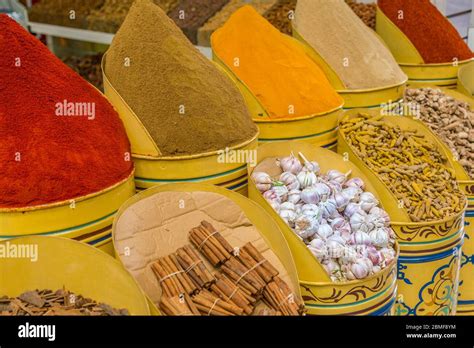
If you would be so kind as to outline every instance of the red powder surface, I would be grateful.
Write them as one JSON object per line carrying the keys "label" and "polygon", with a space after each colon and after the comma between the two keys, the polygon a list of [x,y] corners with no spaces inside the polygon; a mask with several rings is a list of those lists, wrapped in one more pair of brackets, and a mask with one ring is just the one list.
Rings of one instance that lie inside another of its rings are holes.
{"label": "red powder surface", "polygon": [[[472,52],[463,40],[455,28],[443,14],[428,0],[378,0],[378,5],[383,12],[391,19],[411,41],[417,49],[426,63],[443,63],[452,62],[455,57],[460,61],[472,58],[473,56]],[[399,18],[400,12],[398,11],[403,11],[403,19]]]}
{"label": "red powder surface", "polygon": [[[126,153],[130,153],[130,145],[123,125],[118,115],[108,101],[90,85],[53,55],[42,43],[5,15],[0,15],[0,195],[0,208],[29,207],[67,200],[94,193],[111,186],[128,177],[133,169],[133,163],[126,159]],[[88,120],[88,116],[57,116],[57,104],[65,101],[73,103],[95,103],[95,120]]]}

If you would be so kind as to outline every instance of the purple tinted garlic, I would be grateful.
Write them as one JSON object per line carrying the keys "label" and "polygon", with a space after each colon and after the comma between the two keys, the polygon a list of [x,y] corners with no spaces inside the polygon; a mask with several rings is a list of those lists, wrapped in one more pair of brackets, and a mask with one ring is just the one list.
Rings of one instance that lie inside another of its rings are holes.
{"label": "purple tinted garlic", "polygon": [[301,190],[312,186],[317,182],[317,177],[315,173],[311,172],[300,172],[297,174],[297,178],[299,182]]}
{"label": "purple tinted garlic", "polygon": [[254,181],[258,190],[263,193],[271,189],[272,185],[272,180],[270,176],[266,173],[262,172],[255,172],[252,174],[252,178]]}
{"label": "purple tinted garlic", "polygon": [[334,196],[334,200],[336,204],[336,209],[340,212],[344,211],[344,210],[349,203],[349,200],[344,194],[340,193],[335,193]]}
{"label": "purple tinted garlic", "polygon": [[295,174],[295,175],[301,171],[302,167],[301,163],[293,154],[291,155],[283,158],[277,162],[283,172],[289,172]]}
{"label": "purple tinted garlic", "polygon": [[301,200],[307,204],[318,204],[320,201],[320,197],[319,195],[313,187],[308,187],[310,188],[305,188],[301,193],[301,197],[300,195]]}
{"label": "purple tinted garlic", "polygon": [[376,207],[379,203],[377,199],[375,197],[371,192],[363,192],[360,197],[360,203],[361,209],[365,211],[365,212],[369,212],[372,208]]}
{"label": "purple tinted garlic", "polygon": [[332,274],[340,270],[340,265],[335,261],[331,259],[328,259],[323,262],[322,261],[322,265],[328,274]]}
{"label": "purple tinted garlic", "polygon": [[355,277],[355,278],[360,279],[366,278],[369,274],[369,270],[367,266],[363,263],[359,262],[354,262],[356,263],[353,263],[350,269],[351,269],[351,271]]}
{"label": "purple tinted garlic", "polygon": [[322,260],[326,259],[328,256],[328,254],[326,246],[320,248],[316,248],[310,245],[309,244],[308,248],[317,259],[321,261]]}
{"label": "purple tinted garlic", "polygon": [[337,170],[329,170],[326,175],[328,181],[333,181],[337,183],[342,184],[346,181],[346,175],[343,173]]}
{"label": "purple tinted garlic", "polygon": [[363,180],[361,178],[355,177],[346,181],[344,184],[345,187],[352,187],[357,188],[361,190],[364,190],[365,185]]}
{"label": "purple tinted garlic", "polygon": [[281,199],[274,190],[269,190],[265,192],[264,191],[263,196],[266,200],[270,202],[275,201],[279,203],[281,202]]}
{"label": "purple tinted garlic", "polygon": [[338,214],[336,206],[336,203],[334,199],[328,199],[325,201],[323,201],[319,203],[319,207],[321,211],[323,219],[330,219],[334,217]]}
{"label": "purple tinted garlic", "polygon": [[349,246],[345,246],[341,256],[339,259],[342,264],[351,264],[356,261],[357,257],[358,257],[357,253],[355,249]]}
{"label": "purple tinted garlic", "polygon": [[296,190],[300,188],[300,184],[295,174],[294,174],[290,172],[283,172],[280,176],[279,180],[287,187],[289,191],[294,190]]}
{"label": "purple tinted garlic", "polygon": [[318,182],[313,185],[313,189],[315,190],[318,195],[320,199],[320,201],[323,201],[327,199],[331,196],[331,189],[327,184],[320,182]]}
{"label": "purple tinted garlic", "polygon": [[368,245],[367,248],[367,256],[371,261],[373,265],[379,265],[382,259],[382,257],[378,250],[372,245]]}
{"label": "purple tinted garlic", "polygon": [[289,190],[287,198],[288,202],[290,202],[294,204],[297,204],[301,199],[301,191],[297,189],[293,189],[295,190]]}
{"label": "purple tinted garlic", "polygon": [[389,242],[390,239],[388,230],[385,228],[378,228],[376,229],[375,229],[369,233],[369,236],[372,242],[372,244],[380,248],[383,248],[388,246]]}
{"label": "purple tinted garlic", "polygon": [[321,238],[325,239],[329,237],[329,236],[333,234],[333,230],[329,224],[324,220],[319,224],[317,231],[317,233]]}
{"label": "purple tinted garlic", "polygon": [[351,218],[354,214],[359,212],[363,212],[359,205],[359,204],[350,202],[346,207],[344,211],[344,216],[348,217],[346,218]]}
{"label": "purple tinted garlic", "polygon": [[375,206],[369,212],[369,216],[371,216],[373,220],[376,227],[389,227],[391,221],[389,216],[387,212],[379,207]]}
{"label": "purple tinted garlic", "polygon": [[350,217],[350,225],[353,231],[360,231],[368,233],[369,232],[373,229],[373,227],[367,219],[367,215],[365,212],[361,211],[357,212]]}
{"label": "purple tinted garlic", "polygon": [[359,202],[360,196],[363,191],[358,188],[354,187],[347,187],[349,188],[345,188],[342,190],[342,194],[349,199],[350,202],[354,202],[355,203]]}
{"label": "purple tinted garlic", "polygon": [[[272,191],[277,195],[275,196],[279,197],[280,201],[286,201],[288,196],[288,192],[289,192],[286,186],[282,185],[278,186],[272,186],[274,187],[270,190]],[[267,192],[269,192],[268,190]]]}

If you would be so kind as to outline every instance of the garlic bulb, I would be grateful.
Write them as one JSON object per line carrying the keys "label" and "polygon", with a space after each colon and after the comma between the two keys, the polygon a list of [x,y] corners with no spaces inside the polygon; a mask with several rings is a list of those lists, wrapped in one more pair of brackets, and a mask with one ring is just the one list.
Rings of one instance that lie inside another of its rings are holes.
{"label": "garlic bulb", "polygon": [[361,190],[364,190],[365,185],[362,179],[358,178],[357,176],[346,181],[344,184],[345,187],[352,187],[357,188]]}
{"label": "garlic bulb", "polygon": [[369,234],[372,244],[378,247],[383,248],[387,246],[389,242],[389,234],[385,228],[377,228],[370,232]]}
{"label": "garlic bulb", "polygon": [[304,166],[293,154],[278,161],[282,171],[276,180],[265,173],[256,171],[253,175],[257,187],[272,207],[289,226],[300,240],[307,245],[308,249],[321,263],[332,280],[338,282],[365,278],[386,268],[396,258],[396,252],[393,247],[395,242],[395,233],[390,227],[390,219],[387,213],[381,208],[375,196],[369,192],[364,192],[365,185],[361,178],[349,178],[351,171],[345,174],[337,170],[330,170],[322,174],[318,163],[308,161],[302,153],[298,154],[304,161]]}
{"label": "garlic bulb", "polygon": [[297,178],[300,184],[300,187],[303,189],[309,187],[313,185],[317,182],[317,177],[315,173],[311,172],[301,172],[297,174]]}
{"label": "garlic bulb", "polygon": [[365,212],[369,212],[371,209],[379,204],[378,200],[375,197],[371,192],[363,192],[360,197],[360,203],[361,209],[365,211]]}
{"label": "garlic bulb", "polygon": [[318,163],[314,161],[307,161],[309,162],[305,162],[305,163],[302,170],[305,171],[312,172],[316,174],[317,174],[320,172],[320,168],[319,163]]}
{"label": "garlic bulb", "polygon": [[355,261],[357,262],[352,264],[351,269],[351,271],[353,274],[357,279],[361,279],[366,278],[369,274],[369,270],[367,266],[364,263]]}
{"label": "garlic bulb", "polygon": [[327,258],[328,256],[328,252],[326,244],[323,240],[319,239],[316,238],[311,241],[308,246],[309,250],[319,259],[317,260],[323,260]]}
{"label": "garlic bulb", "polygon": [[359,202],[359,199],[362,192],[363,191],[356,187],[347,187],[342,190],[342,194],[349,199],[350,202]]}
{"label": "garlic bulb", "polygon": [[362,212],[361,208],[360,208],[359,204],[350,202],[346,207],[344,211],[344,215],[349,218],[351,218],[355,213]]}
{"label": "garlic bulb", "polygon": [[271,189],[272,185],[272,180],[270,176],[266,173],[262,172],[255,172],[251,175],[255,183],[258,190],[263,193]]}
{"label": "garlic bulb", "polygon": [[337,170],[331,170],[327,172],[327,177],[329,181],[333,181],[339,183],[339,184],[343,184],[346,180],[346,178],[345,174]]}
{"label": "garlic bulb", "polygon": [[331,193],[331,189],[327,184],[320,182],[318,182],[313,185],[313,188],[319,197],[320,199],[320,201],[324,201],[330,197]]}
{"label": "garlic bulb", "polygon": [[287,196],[288,202],[294,203],[292,204],[297,204],[301,199],[301,191],[297,189],[295,189],[288,192],[288,198]]}
{"label": "garlic bulb", "polygon": [[286,223],[292,227],[294,226],[294,221],[296,220],[297,216],[294,210],[284,210],[280,208],[279,215]]}
{"label": "garlic bulb", "polygon": [[290,172],[283,172],[280,176],[279,180],[291,191],[291,190],[295,190],[300,188],[300,184],[295,174],[294,174]]}
{"label": "garlic bulb", "polygon": [[285,201],[287,199],[288,195],[288,190],[286,186],[282,185],[280,186],[273,186],[273,188],[271,189],[281,201]]}
{"label": "garlic bulb", "polygon": [[333,230],[329,224],[327,224],[327,222],[323,220],[319,225],[317,229],[317,233],[321,238],[325,239],[331,235],[333,234]]}
{"label": "garlic bulb", "polygon": [[322,214],[323,219],[329,219],[335,216],[336,216],[337,212],[336,203],[334,199],[327,199],[326,201],[320,202],[319,206]]}
{"label": "garlic bulb", "polygon": [[350,217],[350,224],[353,230],[360,231],[368,233],[371,229],[371,227],[367,220],[367,215],[365,212],[361,211],[357,212]]}
{"label": "garlic bulb", "polygon": [[290,156],[282,158],[278,163],[281,168],[284,172],[289,172],[295,174],[299,173],[301,171],[302,167],[301,163],[292,153]]}
{"label": "garlic bulb", "polygon": [[342,193],[337,193],[335,194],[334,195],[334,200],[336,204],[336,209],[340,212],[344,211],[344,210],[349,203],[351,201]]}
{"label": "garlic bulb", "polygon": [[295,221],[295,231],[301,238],[306,239],[313,237],[317,231],[319,224],[318,220],[304,215],[300,215]]}

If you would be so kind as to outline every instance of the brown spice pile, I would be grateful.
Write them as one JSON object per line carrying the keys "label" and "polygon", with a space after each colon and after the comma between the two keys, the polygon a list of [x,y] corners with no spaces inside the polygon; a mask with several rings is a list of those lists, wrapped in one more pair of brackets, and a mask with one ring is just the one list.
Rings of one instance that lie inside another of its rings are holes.
{"label": "brown spice pile", "polygon": [[[88,25],[89,29],[99,31],[112,33],[116,33],[123,22],[134,0],[105,0],[103,6],[91,12],[87,19],[88,19]],[[154,3],[161,7],[163,11],[168,12],[174,8],[178,4],[179,0],[154,0]]]}
{"label": "brown spice pile", "polygon": [[292,35],[292,19],[290,18],[292,13],[294,14],[295,8],[296,8],[297,0],[279,0],[272,8],[265,13],[264,17],[273,25],[283,33],[288,35]]}
{"label": "brown spice pile", "polygon": [[71,56],[64,59],[63,58],[63,62],[69,66],[86,80],[103,92],[103,77],[101,67],[101,63],[103,54],[96,54],[98,55],[75,56]]}
{"label": "brown spice pile", "polygon": [[6,296],[0,298],[0,316],[119,316],[130,315],[127,309],[116,309],[106,304],[96,302],[92,300],[62,289],[57,291],[47,290],[42,290],[28,291],[15,298],[10,298]]}
{"label": "brown spice pile", "polygon": [[465,169],[470,178],[474,180],[474,113],[471,109],[468,103],[456,99],[447,95],[438,89],[425,88],[419,89],[407,89],[406,94],[406,102],[415,104],[420,106],[419,118],[425,123],[448,145],[456,159]]}
{"label": "brown spice pile", "polygon": [[[47,1],[42,1],[33,6],[29,11],[29,20],[33,22],[38,22],[79,28],[87,28],[87,16],[92,12],[99,9],[103,4],[105,0],[49,0]],[[71,18],[72,13],[74,14],[75,18]]]}
{"label": "brown spice pile", "polygon": [[169,17],[174,20],[177,25],[181,28],[184,33],[193,44],[197,44],[197,34],[198,30],[202,25],[225,5],[226,5],[229,0],[181,0],[177,6],[169,13]]}
{"label": "brown spice pile", "polygon": [[368,4],[359,2],[355,0],[345,0],[346,2],[361,20],[369,27],[374,30],[376,26],[376,11],[377,7],[376,3],[370,3]]}
{"label": "brown spice pile", "polygon": [[[257,134],[257,128],[253,123],[242,96],[238,90],[226,76],[222,73],[189,42],[173,21],[169,19],[163,11],[149,0],[137,0],[132,7],[124,23],[116,35],[108,52],[105,71],[112,84],[140,119],[158,146],[164,156],[187,155],[219,150],[248,141]],[[129,59],[130,65],[123,63]]]}

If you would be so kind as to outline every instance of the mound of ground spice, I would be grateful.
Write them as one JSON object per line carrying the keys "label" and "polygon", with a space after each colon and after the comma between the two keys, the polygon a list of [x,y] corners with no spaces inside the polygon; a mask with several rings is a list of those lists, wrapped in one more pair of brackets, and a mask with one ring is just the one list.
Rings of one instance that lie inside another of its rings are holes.
{"label": "mound of ground spice", "polygon": [[198,31],[198,45],[203,46],[210,47],[210,38],[211,34],[225,23],[234,12],[240,8],[245,5],[250,5],[255,8],[258,13],[263,14],[268,10],[275,4],[277,0],[230,0],[228,4],[224,6],[221,10],[208,20]]}
{"label": "mound of ground spice", "polygon": [[244,6],[235,12],[226,23],[212,35],[211,40],[213,50],[216,54],[250,89],[268,113],[270,118],[290,118],[311,115],[328,111],[342,105],[343,101],[330,84],[323,72],[314,61],[312,61],[298,42],[280,32],[274,27],[251,6]]}
{"label": "mound of ground spice", "polygon": [[[139,118],[155,141],[164,156],[188,155],[213,151],[240,144],[254,137],[257,132],[243,99],[236,86],[191,44],[171,19],[158,7],[149,0],[137,0],[132,7],[124,23],[116,35],[108,52],[105,71],[112,84]],[[123,64],[127,60],[131,64]]]}
{"label": "mound of ground spice", "polygon": [[[87,18],[89,29],[98,31],[114,33],[117,31],[123,22],[134,0],[105,0],[103,5],[100,8],[93,10]],[[179,2],[179,0],[153,0],[155,4],[159,5],[165,12],[168,12],[174,8]]]}
{"label": "mound of ground spice", "polygon": [[[125,155],[130,152],[130,146],[122,123],[118,115],[106,99],[89,84],[57,58],[39,41],[6,15],[0,15],[0,96],[0,169],[0,208],[25,207],[35,206],[67,200],[94,193],[114,185],[128,177],[132,173],[133,165]],[[74,109],[72,113],[69,108],[71,104]],[[77,106],[85,106],[81,111]],[[61,107],[66,102],[67,108]]]}
{"label": "mound of ground spice", "polygon": [[182,30],[184,33],[193,44],[197,44],[197,37],[198,29],[206,23],[209,18],[210,18],[224,6],[228,3],[229,0],[181,0],[177,6],[168,14]]}
{"label": "mound of ground spice", "polygon": [[294,11],[298,0],[278,0],[278,2],[270,9],[265,13],[264,17],[273,25],[284,34],[291,35],[292,33],[292,22],[294,15]]}
{"label": "mound of ground spice", "polygon": [[371,29],[366,26],[343,0],[299,0],[295,11],[294,27],[309,45],[316,50],[319,54],[336,73],[348,89],[364,89],[385,87],[401,83],[407,79],[389,50]]}
{"label": "mound of ground spice", "polygon": [[444,63],[451,62],[455,59],[460,61],[472,58],[473,54],[450,21],[428,0],[378,0],[378,6],[383,12],[410,40],[419,52],[425,63]]}

